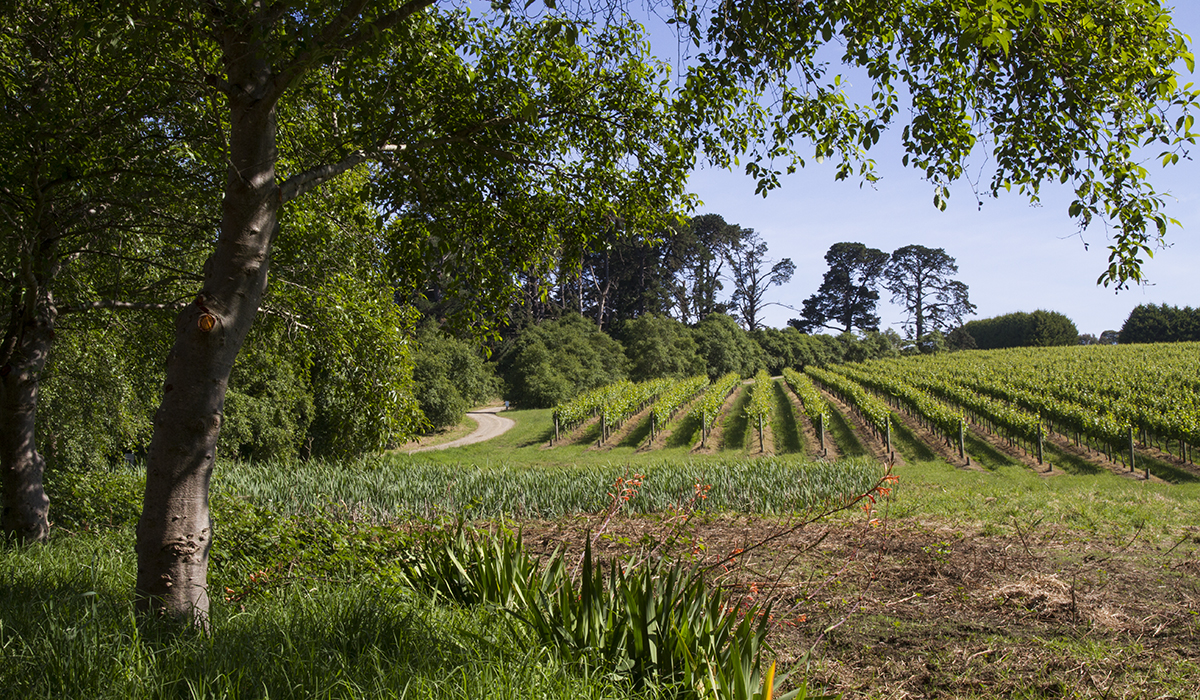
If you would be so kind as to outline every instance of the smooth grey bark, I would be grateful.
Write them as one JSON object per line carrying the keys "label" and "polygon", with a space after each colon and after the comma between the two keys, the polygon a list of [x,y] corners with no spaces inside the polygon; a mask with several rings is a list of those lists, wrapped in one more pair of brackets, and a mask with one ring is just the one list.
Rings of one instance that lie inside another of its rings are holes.
{"label": "smooth grey bark", "polygon": [[36,420],[40,378],[51,346],[56,315],[52,297],[47,288],[36,283],[17,293],[5,336],[0,364],[0,468],[3,486],[3,503],[0,527],[5,537],[26,543],[45,541],[49,535],[49,500],[44,490],[43,479],[45,463],[36,446]]}
{"label": "smooth grey bark", "polygon": [[230,372],[254,320],[266,287],[270,253],[282,204],[338,176],[365,160],[388,151],[386,144],[358,152],[335,163],[315,167],[280,184],[276,177],[277,102],[293,83],[327,57],[371,40],[435,0],[411,0],[366,22],[361,20],[368,1],[350,0],[318,34],[319,40],[277,69],[267,59],[273,53],[265,43],[275,41],[284,15],[272,6],[210,3],[211,35],[218,38],[225,77],[210,76],[210,83],[224,95],[228,112],[227,167],[220,233],[215,249],[205,264],[203,288],[177,317],[174,345],[167,360],[162,402],[155,415],[153,433],[147,456],[147,476],[136,546],[138,565],[135,596],[137,610],[206,626],[209,606],[207,567],[213,534],[208,495]]}
{"label": "smooth grey bark", "polygon": [[138,565],[136,591],[138,609],[205,625],[208,613],[207,569],[212,533],[208,494],[230,372],[253,322],[266,286],[270,246],[277,228],[277,214],[283,198],[276,180],[276,99],[271,71],[250,38],[230,33],[223,48],[230,83],[239,87],[226,91],[230,113],[229,160],[220,234],[215,249],[205,265],[203,289],[177,316],[174,345],[168,357],[162,401],[154,419],[153,435],[147,457],[147,478],[137,536]]}

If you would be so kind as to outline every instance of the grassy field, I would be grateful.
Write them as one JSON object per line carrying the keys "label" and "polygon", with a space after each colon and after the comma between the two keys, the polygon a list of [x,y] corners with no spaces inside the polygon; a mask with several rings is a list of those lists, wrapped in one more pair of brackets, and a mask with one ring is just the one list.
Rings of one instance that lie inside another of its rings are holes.
{"label": "grassy field", "polygon": [[[494,606],[450,604],[413,590],[411,558],[428,532],[443,532],[458,519],[494,532],[523,533],[532,555],[577,561],[589,545],[603,561],[676,561],[708,569],[709,582],[735,602],[772,606],[766,640],[791,677],[848,697],[1029,698],[1190,697],[1200,682],[1200,484],[1144,481],[1084,465],[1042,474],[994,449],[969,470],[946,462],[903,426],[896,428],[897,477],[867,513],[859,507],[822,516],[822,508],[873,488],[884,470],[864,457],[825,465],[786,455],[756,460],[739,448],[699,455],[684,438],[647,452],[635,427],[601,450],[586,429],[570,444],[546,448],[553,430],[549,411],[511,411],[517,427],[489,443],[418,455],[386,454],[351,463],[220,464],[214,482],[213,618],[210,635],[173,635],[136,623],[132,613],[133,527],[140,504],[140,475],[136,471],[50,476],[57,530],[49,546],[0,550],[0,685],[19,697],[624,697],[659,694],[540,644],[514,615]],[[867,452],[847,420],[834,414],[829,431],[843,456]],[[800,443],[777,418],[773,428],[777,445]],[[699,437],[685,417],[674,433]]]}

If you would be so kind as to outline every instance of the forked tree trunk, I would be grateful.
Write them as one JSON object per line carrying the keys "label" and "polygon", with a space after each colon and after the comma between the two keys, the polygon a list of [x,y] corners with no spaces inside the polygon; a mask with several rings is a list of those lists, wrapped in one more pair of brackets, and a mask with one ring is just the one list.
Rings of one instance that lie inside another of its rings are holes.
{"label": "forked tree trunk", "polygon": [[3,508],[0,523],[4,536],[22,542],[44,542],[49,536],[49,501],[43,486],[44,461],[36,446],[36,417],[40,379],[52,341],[56,313],[49,291],[30,292],[39,295],[31,314],[15,310],[5,348],[10,354],[0,369],[0,468],[3,478]]}
{"label": "forked tree trunk", "polygon": [[276,181],[275,109],[270,94],[270,71],[249,42],[224,48],[229,81],[240,88],[230,92],[230,156],[219,240],[205,266],[203,290],[177,317],[175,342],[168,358],[162,401],[154,419],[154,430],[147,458],[147,477],[142,513],[137,532],[137,604],[139,611],[156,613],[206,626],[209,606],[207,567],[212,534],[208,495],[230,370],[253,322],[266,286],[270,246],[276,230],[281,193]]}

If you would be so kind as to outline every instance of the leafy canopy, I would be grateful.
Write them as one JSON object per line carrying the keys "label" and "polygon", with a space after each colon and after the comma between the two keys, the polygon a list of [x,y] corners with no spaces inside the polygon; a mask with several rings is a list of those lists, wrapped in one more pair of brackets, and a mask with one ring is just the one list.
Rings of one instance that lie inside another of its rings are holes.
{"label": "leafy canopy", "polygon": [[[1192,71],[1194,61],[1185,36],[1171,24],[1171,16],[1159,0],[747,0],[740,2],[676,2],[674,21],[699,51],[689,67],[677,107],[704,155],[724,167],[746,159],[745,171],[758,179],[761,193],[778,186],[782,171],[791,172],[806,162],[797,141],[808,142],[815,160],[834,159],[838,178],[875,179],[874,163],[867,155],[886,129],[900,127],[906,163],[919,170],[934,186],[934,205],[945,208],[950,186],[962,178],[971,157],[984,158],[992,170],[982,193],[993,196],[1014,188],[1036,203],[1044,182],[1069,183],[1075,194],[1068,213],[1084,228],[1099,218],[1112,227],[1109,266],[1097,281],[1121,287],[1143,281],[1141,265],[1173,221],[1162,212],[1164,197],[1149,184],[1145,148],[1154,146],[1163,165],[1177,162],[1195,142],[1193,127],[1198,92],[1180,84],[1174,65],[1181,60]],[[825,58],[833,53],[856,76],[865,71],[867,85],[853,96]]]}

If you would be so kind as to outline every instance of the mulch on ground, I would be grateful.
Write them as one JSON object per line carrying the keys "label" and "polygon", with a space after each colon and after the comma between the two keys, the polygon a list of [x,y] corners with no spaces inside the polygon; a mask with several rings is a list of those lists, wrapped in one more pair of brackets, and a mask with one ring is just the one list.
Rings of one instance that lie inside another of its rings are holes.
{"label": "mulch on ground", "polygon": [[[985,534],[934,522],[900,521],[842,514],[814,523],[750,516],[696,516],[685,523],[648,517],[611,519],[601,532],[602,516],[523,524],[526,543],[534,552],[547,553],[557,548],[579,553],[590,536],[600,558],[683,560],[708,569],[709,580],[746,604],[771,604],[774,622],[769,640],[781,661],[790,666],[807,664],[809,683],[856,698],[1063,697],[1104,698],[1164,696],[1158,690],[1182,679],[1200,683],[1200,526],[1172,543],[1139,534],[1123,540],[1050,527],[1013,534]],[[752,547],[772,535],[770,546]],[[728,559],[738,549],[749,553]]]}

